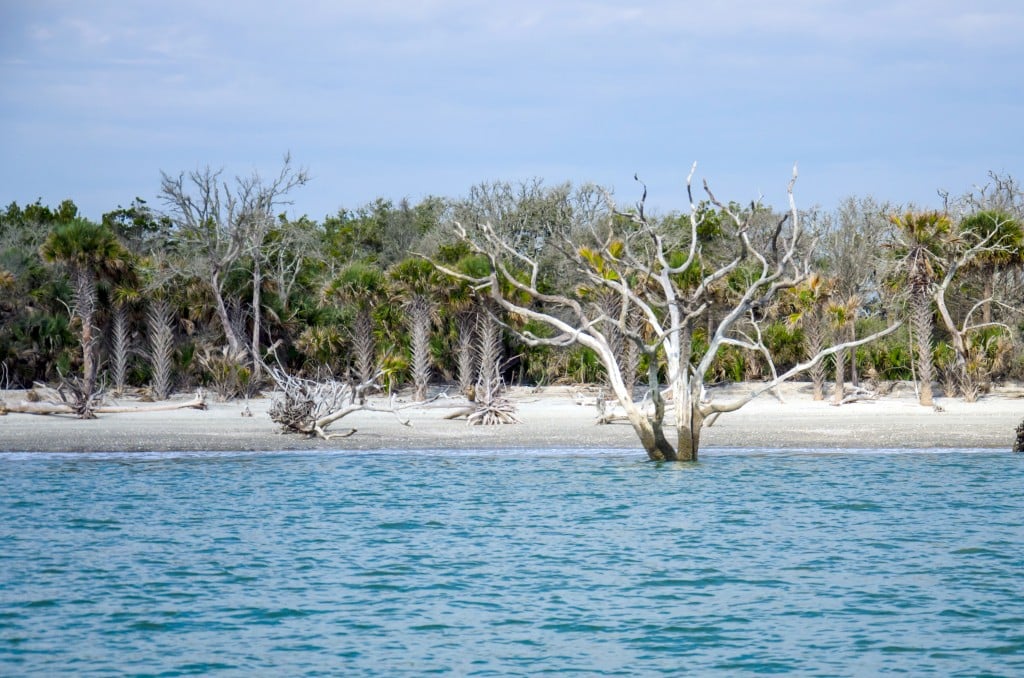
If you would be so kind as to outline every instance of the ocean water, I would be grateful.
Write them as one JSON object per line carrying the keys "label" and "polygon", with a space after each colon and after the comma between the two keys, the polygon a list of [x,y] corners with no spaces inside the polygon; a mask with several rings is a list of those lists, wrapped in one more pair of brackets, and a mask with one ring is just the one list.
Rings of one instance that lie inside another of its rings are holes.
{"label": "ocean water", "polygon": [[735,675],[761,673],[812,675],[1024,675],[1024,455],[976,450],[920,452],[708,450],[699,464],[653,464],[634,451],[539,450],[507,452],[394,451],[367,453],[0,455],[0,675],[475,675]]}

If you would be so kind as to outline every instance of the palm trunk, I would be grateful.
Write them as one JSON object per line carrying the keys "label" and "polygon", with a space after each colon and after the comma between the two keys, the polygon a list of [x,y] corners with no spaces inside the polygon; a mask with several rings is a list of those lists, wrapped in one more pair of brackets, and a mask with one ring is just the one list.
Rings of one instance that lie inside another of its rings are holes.
{"label": "palm trunk", "polygon": [[[850,348],[850,371],[851,383],[854,388],[859,387],[859,377],[857,363],[857,348]],[[849,330],[848,341],[855,341],[857,337],[856,324],[855,322],[851,322],[849,326]]]}
{"label": "palm trunk", "polygon": [[[376,371],[376,348],[373,331],[373,324],[372,309],[364,304],[358,308],[352,333],[352,350],[355,361],[355,367],[360,383],[368,383],[373,379]],[[366,400],[366,390],[359,392],[359,404],[364,404]]]}
{"label": "palm trunk", "polygon": [[151,381],[151,388],[154,400],[166,400],[171,394],[174,345],[173,327],[174,319],[172,310],[168,301],[164,299],[158,299],[150,305],[147,316],[149,333],[149,358],[152,372]]}
{"label": "palm trunk", "polygon": [[119,395],[125,391],[129,353],[130,353],[130,332],[127,306],[123,303],[118,303],[114,310],[111,334],[111,358],[115,393]]}
{"label": "palm trunk", "polygon": [[457,323],[457,377],[460,389],[464,395],[471,400],[476,381],[475,348],[474,316],[469,312],[464,311],[458,316]]}
{"label": "palm trunk", "polygon": [[430,302],[424,296],[415,296],[410,303],[408,311],[408,319],[411,338],[412,375],[415,389],[414,400],[419,401],[426,400],[431,371],[430,348],[429,344],[431,320],[431,313]]}
{"label": "palm trunk", "polygon": [[[818,313],[808,319],[809,320],[804,329],[804,349],[805,357],[815,356],[824,349],[823,322]],[[819,361],[807,371],[812,381],[813,395],[813,400],[818,401],[824,400],[825,382],[826,376],[823,361]]]}
{"label": "palm trunk", "polygon": [[93,323],[97,298],[96,281],[92,274],[84,269],[80,269],[75,272],[75,307],[81,323],[81,344],[83,359],[83,394],[87,402],[95,392],[98,367]]}
{"label": "palm trunk", "polygon": [[486,309],[481,309],[478,318],[477,336],[478,340],[478,380],[486,385],[500,378],[499,369],[502,359],[502,335],[501,328],[495,320]]}
{"label": "palm trunk", "polygon": [[834,388],[832,402],[833,405],[841,405],[845,394],[845,351],[839,351],[834,354],[835,365]]}
{"label": "palm trunk", "polygon": [[931,340],[933,320],[930,299],[927,295],[914,295],[911,300],[911,322],[916,341],[917,365],[917,376],[919,387],[919,403],[924,406],[933,406],[932,383],[934,371]]}

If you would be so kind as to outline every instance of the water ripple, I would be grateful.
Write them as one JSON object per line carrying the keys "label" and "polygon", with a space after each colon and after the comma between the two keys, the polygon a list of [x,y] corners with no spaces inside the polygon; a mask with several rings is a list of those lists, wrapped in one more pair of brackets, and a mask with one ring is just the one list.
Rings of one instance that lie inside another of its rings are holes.
{"label": "water ripple", "polygon": [[702,464],[650,464],[623,450],[395,451],[380,453],[281,453],[0,455],[0,675],[48,674],[285,675],[496,675],[577,672],[585,675],[795,673],[803,675],[859,675],[898,671],[918,675],[1024,674],[1024,458],[972,449],[952,452],[710,450]]}

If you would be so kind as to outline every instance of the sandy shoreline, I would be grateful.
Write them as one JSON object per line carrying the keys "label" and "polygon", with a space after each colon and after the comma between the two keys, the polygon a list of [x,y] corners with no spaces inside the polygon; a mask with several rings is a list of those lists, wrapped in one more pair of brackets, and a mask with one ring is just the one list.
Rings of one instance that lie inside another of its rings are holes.
{"label": "sandy shoreline", "polygon": [[[83,421],[67,416],[12,414],[0,417],[0,451],[42,452],[223,451],[427,449],[592,448],[640,449],[628,423],[596,425],[595,389],[551,387],[541,389],[515,388],[509,394],[517,402],[522,425],[468,426],[464,420],[445,420],[457,402],[442,400],[402,411],[412,425],[404,427],[393,415],[361,411],[336,423],[330,431],[358,430],[353,436],[327,441],[280,434],[267,414],[272,399],[266,397],[248,402],[253,417],[242,416],[246,402],[212,403],[207,411],[179,410],[167,412],[102,415],[98,420]],[[949,448],[1012,448],[1016,427],[1024,417],[1024,391],[1018,385],[1006,386],[972,404],[937,396],[939,411],[919,406],[909,388],[899,388],[886,397],[834,407],[826,402],[813,402],[807,383],[785,384],[782,401],[765,394],[736,412],[724,415],[703,433],[704,448]],[[746,387],[738,385],[712,391],[713,397],[725,399]],[[19,400],[20,391],[1,395],[9,401]],[[186,400],[192,396],[184,393],[177,399]]]}

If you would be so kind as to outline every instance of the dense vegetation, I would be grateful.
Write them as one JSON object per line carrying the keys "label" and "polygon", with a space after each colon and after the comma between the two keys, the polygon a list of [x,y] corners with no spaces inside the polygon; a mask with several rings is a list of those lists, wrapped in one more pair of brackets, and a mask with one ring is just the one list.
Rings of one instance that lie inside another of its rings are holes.
{"label": "dense vegetation", "polygon": [[[595,186],[491,183],[474,186],[462,199],[428,198],[417,203],[380,200],[318,220],[285,216],[292,190],[307,180],[287,163],[273,182],[256,176],[228,181],[213,171],[164,177],[159,209],[137,199],[104,215],[100,224],[81,218],[74,203],[10,205],[0,213],[0,387],[25,388],[36,382],[56,383],[71,376],[114,392],[144,388],[154,398],[202,385],[229,399],[267,386],[267,365],[312,377],[322,373],[365,380],[380,368],[385,388],[412,387],[421,396],[429,383],[450,382],[469,392],[483,373],[499,371],[509,383],[601,382],[602,364],[584,347],[527,346],[515,338],[518,331],[544,332],[523,318],[508,315],[467,284],[440,274],[430,260],[476,276],[486,264],[452,233],[452,224],[490,223],[517,249],[555,258],[567,235],[629,215],[615,211]],[[986,187],[946,199],[942,212],[853,198],[830,210],[816,208],[800,212],[805,228],[815,235],[816,276],[762,308],[765,340],[781,369],[796,363],[820,346],[871,334],[895,316],[910,322],[880,341],[835,356],[808,375],[823,398],[827,382],[932,379],[947,393],[973,399],[996,380],[1024,378],[1019,307],[1024,274],[1024,196],[1014,179],[992,174]],[[758,352],[728,346],[714,359],[712,376],[721,382],[765,379],[766,363]],[[729,225],[718,207],[702,202],[701,243],[709,259]],[[752,235],[768,242],[781,217],[766,205],[731,205],[756,225]],[[540,286],[561,290],[580,281],[564,258]],[[688,215],[668,214],[655,217],[670,232],[688,233]],[[624,378],[642,385],[649,366],[638,356]],[[724,302],[742,286],[742,269],[717,290]],[[716,307],[707,308],[707,328],[715,327]]]}

